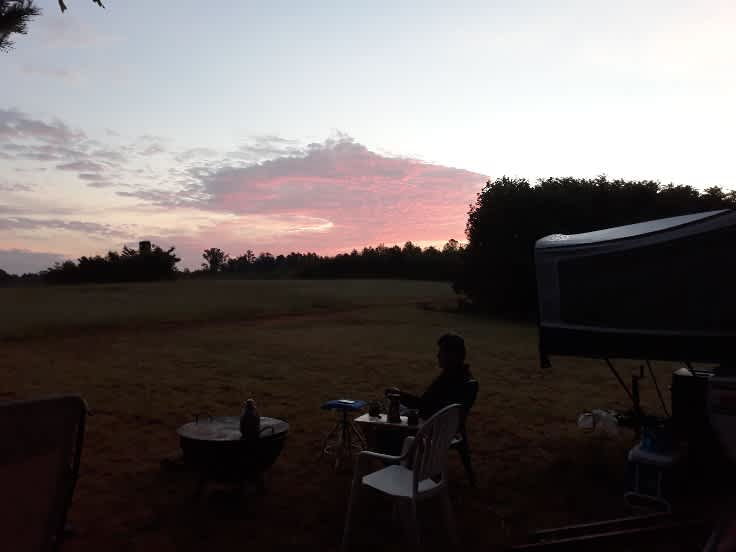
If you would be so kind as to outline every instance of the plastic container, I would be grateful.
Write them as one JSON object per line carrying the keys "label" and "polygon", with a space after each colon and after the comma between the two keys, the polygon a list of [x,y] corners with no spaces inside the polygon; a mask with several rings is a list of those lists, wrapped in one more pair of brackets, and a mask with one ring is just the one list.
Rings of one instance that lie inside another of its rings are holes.
{"label": "plastic container", "polygon": [[577,424],[579,428],[588,431],[599,433],[603,433],[611,435],[618,435],[619,431],[618,419],[615,412],[598,409],[591,410],[593,411],[583,413],[578,417]]}

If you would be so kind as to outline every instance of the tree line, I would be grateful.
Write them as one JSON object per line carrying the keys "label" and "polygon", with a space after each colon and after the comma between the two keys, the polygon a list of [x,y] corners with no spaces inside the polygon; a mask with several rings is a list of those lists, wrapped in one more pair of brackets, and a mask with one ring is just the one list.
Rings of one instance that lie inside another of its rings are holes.
{"label": "tree line", "polygon": [[121,253],[111,252],[104,256],[84,257],[58,264],[39,274],[14,277],[0,271],[0,282],[41,282],[54,284],[160,280],[180,277],[188,278],[398,278],[449,281],[472,309],[504,315],[533,315],[537,304],[534,259],[534,245],[537,239],[550,234],[573,234],[660,218],[711,210],[736,208],[736,192],[714,187],[701,191],[689,186],[663,185],[655,181],[610,180],[602,176],[592,179],[564,178],[539,179],[534,185],[525,179],[503,177],[486,183],[470,207],[466,228],[467,245],[462,246],[455,240],[449,240],[442,248],[420,247],[408,241],[402,247],[379,245],[332,256],[293,252],[284,256],[264,252],[256,255],[252,249],[234,257],[216,247],[204,249],[202,268],[193,271],[177,269],[179,260],[173,247],[167,250],[143,241],[139,250],[124,248]]}
{"label": "tree line", "polygon": [[202,254],[204,261],[200,270],[179,270],[177,265],[180,261],[173,247],[165,249],[146,241],[141,242],[138,250],[125,246],[121,252],[109,251],[106,255],[84,256],[75,261],[69,260],[59,263],[37,274],[14,276],[0,270],[0,284],[42,283],[53,284],[74,284],[150,281],[185,278],[397,278],[449,281],[458,276],[462,261],[462,246],[452,238],[440,249],[433,247],[422,248],[408,241],[403,247],[380,245],[333,256],[321,256],[314,253],[293,253],[275,256],[267,251],[256,255],[251,249],[238,256],[231,256],[218,248],[207,248]]}
{"label": "tree line", "polygon": [[575,234],[650,220],[711,210],[736,208],[736,192],[713,187],[700,191],[690,186],[663,185],[655,181],[609,180],[605,175],[593,179],[577,178],[554,178],[540,179],[534,185],[525,179],[503,177],[486,183],[470,209],[466,228],[467,246],[464,251],[462,269],[454,285],[456,290],[466,295],[474,308],[486,312],[529,316],[535,314],[537,302],[534,257],[535,241],[550,234]]}
{"label": "tree line", "polygon": [[439,280],[451,280],[459,274],[462,262],[462,247],[457,240],[451,239],[440,249],[433,246],[423,248],[408,241],[403,247],[379,245],[332,256],[320,256],[315,253],[293,253],[275,256],[266,252],[256,256],[252,250],[233,258],[217,247],[203,251],[202,270],[189,274],[202,276],[214,274],[249,276],[270,276],[304,278],[397,278]]}

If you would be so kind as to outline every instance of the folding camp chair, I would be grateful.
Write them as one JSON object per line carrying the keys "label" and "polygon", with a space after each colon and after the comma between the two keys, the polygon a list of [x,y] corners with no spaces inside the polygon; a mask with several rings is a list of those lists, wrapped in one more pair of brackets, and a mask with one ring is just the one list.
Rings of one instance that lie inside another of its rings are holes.
{"label": "folding camp chair", "polygon": [[85,402],[79,396],[58,396],[39,400],[0,402],[0,487],[2,491],[0,513],[0,530],[3,549],[16,552],[46,552],[58,550],[62,540],[67,512],[70,506],[79,469],[87,410]]}

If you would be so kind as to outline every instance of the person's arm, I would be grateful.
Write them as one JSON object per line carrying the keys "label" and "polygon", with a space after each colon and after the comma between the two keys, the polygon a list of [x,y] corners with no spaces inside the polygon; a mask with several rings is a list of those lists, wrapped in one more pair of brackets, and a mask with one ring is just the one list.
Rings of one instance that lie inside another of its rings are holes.
{"label": "person's arm", "polygon": [[420,409],[422,402],[421,398],[409,393],[405,392],[400,392],[400,403],[410,409]]}
{"label": "person's arm", "polygon": [[440,377],[435,380],[420,399],[420,416],[425,420],[435,413],[445,407],[455,403],[462,405],[465,412],[469,406],[468,387],[466,382],[461,382],[449,381]]}
{"label": "person's arm", "polygon": [[419,400],[420,417],[423,419],[427,419],[435,413],[448,404],[446,401],[444,385],[441,379],[437,377],[423,394]]}

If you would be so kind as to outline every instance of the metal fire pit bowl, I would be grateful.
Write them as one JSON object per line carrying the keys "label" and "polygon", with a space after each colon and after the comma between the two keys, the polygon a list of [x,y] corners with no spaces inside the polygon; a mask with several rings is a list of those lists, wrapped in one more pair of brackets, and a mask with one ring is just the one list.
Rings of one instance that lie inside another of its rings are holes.
{"label": "metal fire pit bowl", "polygon": [[288,422],[275,418],[260,417],[260,435],[258,440],[242,440],[239,427],[240,418],[236,416],[223,416],[219,417],[200,419],[186,424],[177,429],[185,463],[200,473],[203,479],[230,482],[241,482],[247,480],[259,481],[263,473],[273,465],[282,451],[289,428]]}

